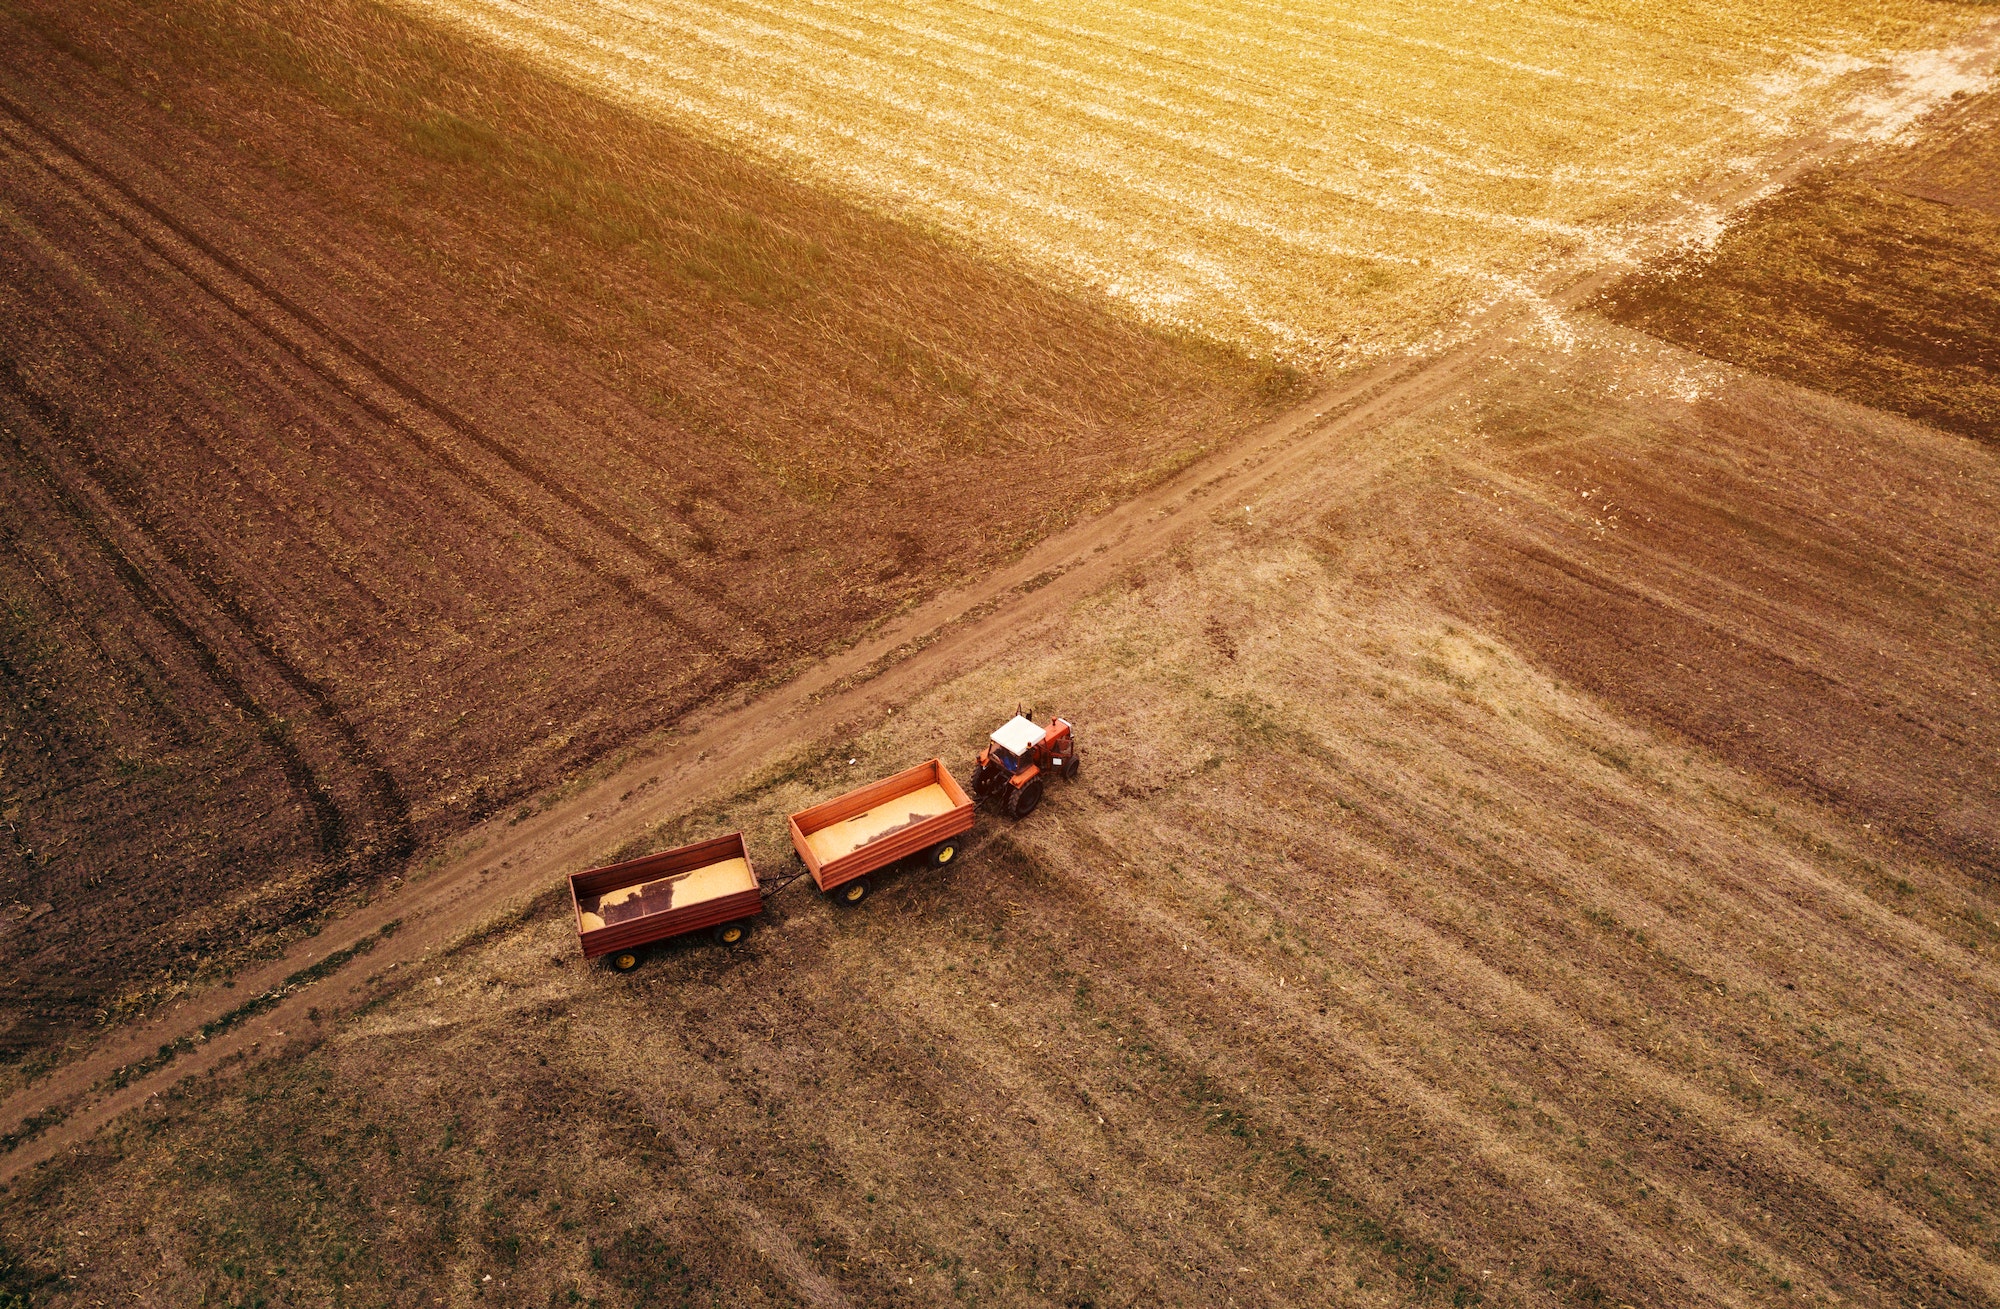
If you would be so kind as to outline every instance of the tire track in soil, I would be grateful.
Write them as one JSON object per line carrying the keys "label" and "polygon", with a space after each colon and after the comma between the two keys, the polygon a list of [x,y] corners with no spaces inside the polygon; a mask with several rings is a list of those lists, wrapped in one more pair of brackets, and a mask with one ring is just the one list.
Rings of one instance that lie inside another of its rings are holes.
{"label": "tire track in soil", "polygon": [[[1709,1303],[1727,1303],[1728,1297],[1704,1270],[1683,1267],[1664,1258],[1623,1216],[1590,1195],[1567,1190],[1552,1196],[1543,1191],[1538,1157],[1511,1142],[1492,1140],[1475,1117],[1459,1100],[1390,1056],[1315,1002],[1320,998],[1304,988],[1282,989],[1243,956],[1187,930],[1187,923],[1159,905],[1122,898],[1103,879],[1084,871],[1063,876],[1075,898],[1092,902],[1092,923],[1109,924],[1129,940],[1164,940],[1182,947],[1165,953],[1169,961],[1221,982],[1231,998],[1214,1006],[1235,1020],[1263,1030],[1288,1030],[1304,1038],[1314,1060],[1346,1071],[1349,1079],[1330,1122],[1365,1117],[1375,1105],[1400,1105],[1419,1111],[1431,1139],[1448,1141],[1462,1154],[1468,1190],[1483,1188],[1511,1197],[1532,1212],[1549,1233],[1585,1224],[1593,1236],[1576,1244],[1617,1252],[1615,1257],[1646,1270],[1656,1284],[1679,1286],[1683,1293],[1699,1292]],[[1185,1065],[1226,1086],[1258,1052],[1205,1051],[1178,1032],[1154,996],[1175,992],[1163,984],[1155,993],[1128,978],[1130,1001],[1149,1015],[1151,1038]],[[1329,1158],[1350,1154],[1338,1128],[1277,1098],[1254,1096],[1250,1113]],[[1497,1251],[1465,1248],[1451,1237],[1448,1217],[1454,1203],[1473,1207],[1478,1198],[1444,1198],[1409,1222],[1407,1234],[1465,1266],[1502,1259]],[[1392,1180],[1363,1166],[1348,1196],[1366,1212],[1393,1211],[1405,1200]],[[1103,843],[1084,823],[1067,811],[1053,823],[1070,843],[1093,849]],[[1028,857],[1041,863],[1043,855],[1029,848]]]}
{"label": "tire track in soil", "polygon": [[[1112,1072],[1101,1065],[1079,1072],[1064,1062],[1065,1043],[953,1049],[954,1057],[969,1062],[988,1083],[978,1092],[988,1103],[1007,1106],[987,1121],[1009,1139],[1001,1155],[1031,1161],[1038,1140],[1020,1124],[1055,1123],[1068,1099],[1055,1090],[1065,1085],[1085,1112],[1108,1121],[1100,1137],[1068,1145],[1082,1170],[1088,1150],[1122,1157],[1133,1171],[1166,1176],[1188,1166],[1184,1156],[1137,1131],[1127,1078],[1187,1096],[1190,1086],[1239,1086],[1247,1068],[1273,1052],[1202,1049],[1180,1027],[1191,1017],[1232,1027],[1252,1012],[1311,1028],[1292,1005],[1305,1003],[1300,993],[1277,990],[1238,957],[1186,931],[1187,924],[1155,908],[1109,907],[1120,889],[1078,866],[1055,869],[1011,827],[988,832],[965,852],[969,857],[995,841],[1003,842],[1002,855],[1036,866],[1065,893],[1008,915],[1009,924],[1025,919],[1037,945],[1067,956],[1088,950],[1110,959],[1147,962],[1091,990],[1097,1014],[1116,1015],[1144,1029],[1160,1062],[1150,1073]],[[1344,1136],[1275,1100],[1243,1091],[1234,1105],[1245,1122],[1329,1159],[1342,1158]],[[1434,1268],[1448,1245],[1445,1226],[1421,1212],[1406,1221],[1380,1217],[1377,1270],[1396,1276],[1395,1242]],[[1316,1189],[1319,1199],[1348,1223],[1356,1213],[1386,1215],[1402,1201],[1377,1173],[1364,1172],[1337,1186],[1321,1176]],[[1259,984],[1249,999],[1223,1005],[1211,997],[1195,1000],[1196,980],[1227,974],[1254,978]],[[1118,851],[1076,820],[1073,807],[1052,816],[1055,829],[1081,841],[1106,866],[1123,862]],[[943,1046],[982,1016],[976,998],[969,1009],[929,1016],[929,1044]],[[1066,1192],[1081,1215],[1100,1209],[1096,1199],[1075,1185],[1075,1171],[1034,1169],[1041,1186]],[[1350,1122],[1373,1113],[1373,1084],[1349,1092],[1338,1121]],[[884,953],[885,961],[902,960],[910,947],[899,936]],[[976,890],[957,888],[975,904],[992,893],[990,880]],[[1224,1252],[1189,1248],[1187,1257],[1214,1260]],[[1163,942],[1183,949],[1146,953]],[[1458,1250],[1449,1257],[1462,1265],[1472,1259]],[[984,902],[989,913],[999,904],[995,895]],[[1230,1015],[1226,1024],[1212,1016],[1219,1009]],[[1181,997],[1178,1003],[1162,1005],[1161,996]],[[1201,1128],[1213,1129],[1204,1109]]]}
{"label": "tire track in soil", "polygon": [[[94,162],[2,93],[0,112],[14,119],[47,147],[277,309],[273,317],[289,317],[357,370],[451,432],[483,450],[639,558],[648,575],[663,575],[756,637],[773,654],[785,648],[775,624],[748,615],[716,589],[693,581],[674,561],[555,478],[395,372],[362,347]],[[346,378],[245,306],[190,260],[179,256],[140,223],[71,178],[22,141],[11,142],[53,178],[256,333],[377,422],[401,436],[472,489],[494,503],[628,603],[660,618],[692,645],[710,655],[729,674],[720,681],[755,679],[764,669],[604,560],[551,523],[544,515]]]}
{"label": "tire track in soil", "polygon": [[[1676,1069],[1628,1048],[1575,991],[1519,980],[1503,956],[1490,959],[1472,938],[1460,939],[1417,904],[1396,902],[1384,909],[1383,937],[1399,936],[1458,977],[1477,979],[1456,991],[1487,996],[1515,1022],[1535,1030],[1545,1051],[1569,1046],[1563,1064],[1644,1092],[1672,1116],[1704,1125],[1712,1143],[1735,1157],[1757,1159],[1775,1199],[1762,1202],[1802,1229],[1822,1214],[1837,1214],[1865,1236],[1855,1257],[1868,1276],[1894,1281],[1898,1269],[1888,1251],[1914,1250],[1963,1289],[2000,1295],[1994,1266],[1961,1248],[1923,1215],[1854,1181],[1773,1127]],[[1349,1069],[1385,1103],[1414,1104],[1432,1116],[1431,1133],[1459,1144],[1466,1157],[1535,1209],[1541,1198],[1535,1153],[1489,1142],[1475,1114],[1378,1051],[1380,1043],[1351,1034],[1340,1019],[1313,1018],[1310,990],[1284,988],[1232,951],[1184,931],[1186,924],[1155,903],[1119,898],[1115,877],[1091,870],[1117,867],[1121,856],[1070,806],[1022,844],[1046,875],[1067,883],[1064,905],[1088,896],[1096,908],[1083,918],[1095,925],[1128,923],[1133,941],[1152,936],[1180,941],[1182,952],[1163,952],[1170,963],[1192,958],[1238,993],[1227,1014],[1271,1014],[1273,1030],[1288,1026],[1323,1046],[1314,1060]],[[1557,1196],[1556,1215],[1566,1206],[1603,1233],[1585,1244],[1612,1250],[1690,1296],[1696,1282],[1709,1302],[1728,1303],[1710,1269],[1664,1262],[1616,1210],[1589,1198],[1587,1191]],[[1639,1132],[1619,1148],[1637,1151],[1649,1186],[1671,1192],[1677,1205],[1778,1267],[1784,1257],[1730,1205],[1728,1193],[1710,1193],[1648,1152],[1652,1144]],[[1477,880],[1446,817],[1411,810],[1399,818],[1366,807],[1344,813],[1365,823],[1365,841],[1401,857],[1399,833],[1429,831],[1432,857],[1459,870],[1467,886]],[[1436,1020],[1387,990],[1358,1003],[1396,1013],[1405,1033],[1436,1030]],[[1150,994],[1179,994],[1188,988],[1132,974],[1123,981],[1142,1006]],[[1394,799],[1366,769],[1349,761],[1339,771],[1376,801]],[[1065,849],[1095,854],[1060,870],[1047,863],[1043,851]],[[1559,853],[1548,856],[1560,886],[1580,871]],[[1592,1135],[1620,1136],[1622,1125],[1597,1119],[1587,1124]],[[1901,920],[1864,899],[1859,904],[1886,927]],[[1176,1040],[1172,1021],[1161,1021],[1150,1038],[1165,1044]],[[1279,1103],[1271,1112],[1293,1132],[1307,1132]],[[1604,1039],[1572,1041],[1573,1034],[1595,1030]],[[1244,889],[1218,877],[1207,889]],[[1120,948],[1114,957],[1138,959],[1139,951]],[[1844,921],[1857,909],[1844,903],[1836,913]],[[1533,1071],[1491,1064],[1527,1079]],[[1524,790],[1513,801],[1526,807],[1533,793]],[[1189,1046],[1190,1060],[1211,1057]]]}
{"label": "tire track in soil", "polygon": [[[416,849],[415,831],[404,790],[325,685],[290,660],[237,597],[223,588],[212,572],[191,559],[146,513],[144,498],[130,476],[104,460],[83,434],[77,432],[68,414],[34,389],[13,359],[0,359],[0,385],[67,449],[77,452],[87,467],[78,471],[108,500],[120,510],[150,548],[233,625],[267,666],[311,707],[311,713],[338,738],[343,756],[364,776],[391,833],[387,845],[371,852],[363,867],[372,873],[400,866]],[[13,445],[64,502],[65,512],[84,524],[87,511],[60,481],[61,475],[47,458],[27,449],[16,436]],[[171,605],[97,524],[89,525],[101,547],[123,559],[120,578],[138,595],[138,586]],[[259,707],[269,722],[267,738],[279,743],[310,773],[309,764],[274,716]],[[322,840],[321,850],[330,861],[344,857],[346,838],[355,834],[337,811],[332,821],[342,837],[338,851]],[[216,651],[201,641],[208,654],[203,667],[212,680],[221,672]],[[334,802],[322,782],[313,782],[315,811]],[[202,641],[192,625],[177,617],[184,640]],[[232,676],[237,692],[250,695]]]}
{"label": "tire track in soil", "polygon": [[[346,818],[323,781],[275,716],[225,666],[220,654],[153,583],[45,459],[28,447],[15,432],[7,431],[8,443],[16,459],[46,491],[79,532],[109,561],[116,576],[150,617],[188,649],[201,671],[232,707],[256,724],[259,734],[275,753],[290,784],[314,816],[315,844],[322,857],[333,863],[345,857],[349,833]],[[45,401],[27,387],[13,359],[0,355],[0,388],[44,422],[51,415]]]}
{"label": "tire track in soil", "polygon": [[[1497,303],[1466,320],[1459,343],[1428,358],[1392,360],[1330,385],[1304,403],[1151,490],[1041,543],[1013,565],[935,598],[761,696],[742,694],[711,702],[680,723],[676,740],[516,826],[492,819],[467,831],[459,854],[422,882],[366,905],[238,982],[237,995],[275,992],[312,961],[355,946],[394,921],[402,927],[368,955],[374,972],[338,968],[183,1056],[84,1104],[94,1085],[230,1011],[230,996],[220,992],[192,999],[10,1096],[0,1108],[0,1129],[10,1129],[51,1107],[76,1106],[58,1125],[20,1142],[0,1162],[0,1185],[69,1148],[181,1080],[282,1046],[288,1028],[308,1025],[306,995],[329,1017],[379,998],[388,975],[447,948],[511,901],[533,896],[561,871],[586,865],[631,835],[719,794],[799,743],[855,729],[864,718],[939,683],[987,651],[1009,649],[1020,624],[1053,614],[1205,526],[1193,509],[1255,497],[1267,484],[1303,473],[1350,441],[1458,388],[1461,377],[1490,367],[1486,356],[1512,330],[1531,327],[1546,311],[1578,308],[1623,274],[1623,267],[1557,272],[1538,303]],[[1674,198],[1687,209],[1731,210],[1856,147],[1839,134],[1844,121],[1777,146],[1760,167]],[[2000,41],[2000,22],[1967,44],[1989,50]],[[20,115],[2,95],[0,111]]]}
{"label": "tire track in soil", "polygon": [[639,1112],[682,1165],[681,1178],[710,1211],[725,1214],[747,1238],[745,1254],[754,1253],[815,1309],[845,1309],[853,1303],[834,1281],[819,1270],[795,1237],[744,1194],[746,1189],[734,1180],[727,1158],[694,1136],[676,1119],[656,1106],[645,1106]]}

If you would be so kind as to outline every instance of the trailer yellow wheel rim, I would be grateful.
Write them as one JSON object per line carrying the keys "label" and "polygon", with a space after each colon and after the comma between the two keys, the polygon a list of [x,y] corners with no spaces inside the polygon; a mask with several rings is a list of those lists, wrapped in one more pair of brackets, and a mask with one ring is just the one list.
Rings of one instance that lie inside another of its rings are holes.
{"label": "trailer yellow wheel rim", "polygon": [[720,934],[721,941],[725,944],[734,944],[740,941],[744,934],[743,929],[738,925],[732,924],[723,928]]}
{"label": "trailer yellow wheel rim", "polygon": [[866,895],[866,887],[858,883],[852,883],[841,890],[842,897],[849,903],[857,902]]}
{"label": "trailer yellow wheel rim", "polygon": [[955,845],[946,845],[937,852],[937,863],[941,865],[951,862],[955,857]]}
{"label": "trailer yellow wheel rim", "polygon": [[638,958],[635,952],[627,951],[614,955],[612,962],[615,969],[619,971],[629,971],[636,967]]}

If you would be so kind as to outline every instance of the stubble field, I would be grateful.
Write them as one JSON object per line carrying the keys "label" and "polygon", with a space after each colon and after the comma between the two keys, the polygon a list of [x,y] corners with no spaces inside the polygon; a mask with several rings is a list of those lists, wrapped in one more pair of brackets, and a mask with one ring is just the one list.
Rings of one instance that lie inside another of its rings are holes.
{"label": "stubble field", "polygon": [[[1028,821],[986,816],[964,859],[893,873],[851,914],[798,885],[777,898],[745,948],[678,942],[631,975],[584,966],[556,891],[563,867],[526,864],[519,903],[481,903],[450,946],[374,968],[371,1000],[344,1012],[309,986],[273,1009],[259,1045],[176,1078],[0,1193],[0,1290],[34,1304],[1984,1305],[2000,1301],[2000,461],[1981,421],[1995,306],[1979,276],[1990,238],[1978,159],[1994,136],[1996,98],[1965,96],[1913,142],[1846,155],[1744,215],[1708,256],[1652,268],[1592,303],[1602,315],[1532,307],[1484,321],[1469,345],[1215,478],[1148,520],[1165,545],[1140,551],[1113,533],[1071,575],[1034,580],[929,660],[923,649],[827,736],[801,739],[739,783],[649,829],[610,814],[604,857],[741,827],[767,876],[790,870],[782,815],[869,776],[939,753],[958,766],[1018,702],[1080,723],[1084,768]],[[1005,280],[993,291],[1028,316],[988,341],[987,375],[1054,383],[1037,325],[1063,320],[1072,359],[1098,349],[1157,368],[1095,431],[1095,504],[1129,494],[1145,470],[1267,410],[1286,378],[1253,356],[1153,332],[1101,303]],[[106,480],[56,479],[123,449],[119,410],[52,437],[44,414],[16,405],[9,476],[44,508],[9,520],[10,544],[67,523],[68,545],[14,546],[9,565],[87,559],[160,631],[258,612],[207,569],[176,564]],[[131,647],[47,566],[53,616],[14,628],[59,658],[138,668],[160,685],[254,663],[256,622],[190,664]],[[511,336],[567,386],[593,366],[628,398],[648,329]],[[523,614],[525,677],[574,663],[635,668],[561,614]],[[431,252],[447,300],[507,304],[463,246],[402,233],[382,250]],[[560,493],[614,452],[597,427],[613,403],[582,409],[558,434],[600,434],[550,475],[548,523],[565,524]],[[48,377],[93,321],[83,292],[44,314],[63,343],[18,366]],[[1460,51],[1521,60],[1495,33],[1550,10],[1470,10]],[[1788,9],[1716,16],[1701,51],[1750,51]],[[1842,27],[1838,12],[1815,34],[1884,59],[1916,27]],[[1950,342],[1842,330],[1859,314],[1912,325],[1953,313]],[[352,718],[357,739],[419,755],[410,717]],[[868,614],[985,567],[977,559],[885,587]],[[857,453],[815,524],[876,492]],[[481,104],[499,64],[460,65],[453,114]],[[465,171],[434,193],[398,162],[385,195],[465,195]],[[439,675],[378,674],[408,702],[441,699]],[[496,669],[466,663],[465,681],[504,705],[520,692]],[[592,743],[521,774],[584,780]],[[1700,47],[1705,28],[1637,10],[1662,40]],[[770,361],[809,341],[756,318]],[[300,672],[344,708],[361,678]],[[469,829],[425,782],[439,836]],[[881,441],[923,388],[880,402]],[[716,515],[752,549],[770,522]],[[9,201],[20,233],[40,194],[24,185]],[[1816,123],[1812,88],[1793,88],[1800,130]],[[1095,387],[1059,391],[1073,413],[1104,400]],[[46,976],[62,981],[70,959],[41,940]],[[880,242],[912,238],[828,208]],[[246,779],[235,795],[312,791]],[[162,806],[191,790],[148,774]],[[694,336],[751,339],[745,319]],[[689,680],[659,682],[693,701],[714,694]],[[999,497],[1007,461],[976,465]]]}
{"label": "stubble field", "polygon": [[684,124],[875,208],[917,218],[1133,306],[1149,317],[1312,367],[1354,363],[1445,334],[1475,305],[1533,294],[1529,274],[1625,261],[1665,240],[1704,241],[1720,216],[1673,198],[1839,116],[1854,136],[1893,135],[1922,108],[1971,83],[1977,69],[1935,51],[1950,44],[1972,12],[1926,4],[1483,4],[1439,7],[1380,0],[1360,5],[1041,3],[707,0],[408,0],[411,6],[660,120]]}

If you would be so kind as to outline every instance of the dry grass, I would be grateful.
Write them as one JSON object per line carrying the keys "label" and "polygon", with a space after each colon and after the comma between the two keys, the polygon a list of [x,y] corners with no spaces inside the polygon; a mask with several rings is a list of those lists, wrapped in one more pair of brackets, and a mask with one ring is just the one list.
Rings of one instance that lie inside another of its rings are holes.
{"label": "dry grass", "polygon": [[1390,0],[1325,8],[1195,3],[1044,5],[735,0],[532,1],[408,0],[411,10],[440,18],[648,114],[694,128],[891,213],[914,215],[1036,269],[1119,297],[1152,317],[1316,368],[1406,346],[1446,328],[1469,305],[1521,292],[1524,275],[1571,260],[1593,267],[1668,233],[1697,240],[1717,216],[1658,208],[1659,201],[1858,104],[1857,134],[1895,131],[1919,105],[1970,81],[1954,63],[1917,54],[1962,32],[1978,10],[1929,4],[1498,4],[1440,9]]}

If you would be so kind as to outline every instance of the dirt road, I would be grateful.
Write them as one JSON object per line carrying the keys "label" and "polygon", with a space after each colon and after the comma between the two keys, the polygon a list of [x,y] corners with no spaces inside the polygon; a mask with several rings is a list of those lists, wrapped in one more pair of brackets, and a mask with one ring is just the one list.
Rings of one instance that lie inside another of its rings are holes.
{"label": "dirt road", "polygon": [[287,993],[283,1002],[152,1073],[95,1099],[0,1160],[0,1178],[10,1177],[86,1135],[179,1077],[204,1071],[297,1025],[308,1005],[335,1012],[366,1001],[377,979],[440,948],[510,901],[545,890],[554,878],[607,852],[632,833],[733,787],[788,750],[879,716],[911,688],[931,683],[1007,640],[1009,631],[1026,617],[1058,608],[1168,545],[1175,535],[1198,528],[1203,507],[1235,501],[1351,429],[1436,394],[1472,356],[1467,352],[1402,376],[1389,369],[1323,396],[1266,429],[1236,451],[1045,545],[987,580],[929,603],[773,693],[692,714],[668,750],[632,763],[561,803],[517,824],[497,819],[467,835],[468,853],[400,892],[383,897],[267,966],[237,979],[236,985],[174,1007],[8,1100],[0,1116],[10,1129],[54,1106],[67,1105],[164,1046],[197,1033],[251,997],[277,990],[293,975],[399,924],[385,943],[332,977]]}
{"label": "dirt road", "polygon": [[[636,832],[732,788],[804,745],[877,721],[905,698],[1006,647],[1021,623],[1058,611],[1225,516],[1255,505],[1263,490],[1353,444],[1359,435],[1429,403],[1480,375],[1496,342],[1533,327],[1539,313],[1587,301],[1620,270],[1596,270],[1559,278],[1542,305],[1503,304],[1466,329],[1460,344],[1432,358],[1388,365],[1337,385],[1159,488],[1048,541],[982,581],[933,600],[769,694],[711,705],[691,713],[664,751],[628,763],[538,815],[513,823],[495,818],[468,833],[460,854],[438,870],[344,918],[276,961],[135,1027],[14,1096],[0,1110],[0,1125],[12,1130],[61,1112],[60,1121],[28,1135],[0,1163],[0,1178],[12,1178],[82,1139],[177,1080],[280,1045],[313,1008],[326,1015],[348,1011],[501,909],[546,890],[558,876],[610,851]],[[1790,145],[1756,170],[1694,202],[1725,209],[1847,149],[1836,127]],[[155,1069],[145,1061],[206,1028],[218,1033]],[[230,1013],[259,995],[273,998],[233,1023]]]}

